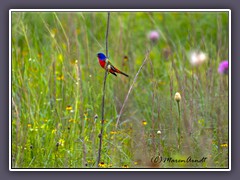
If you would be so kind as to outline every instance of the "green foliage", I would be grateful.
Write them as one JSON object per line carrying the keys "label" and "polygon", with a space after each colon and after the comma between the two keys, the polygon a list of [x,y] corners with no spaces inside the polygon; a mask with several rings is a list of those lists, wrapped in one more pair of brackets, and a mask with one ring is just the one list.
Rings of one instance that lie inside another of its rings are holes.
{"label": "green foliage", "polygon": [[[217,69],[220,61],[228,58],[228,13],[218,12],[111,12],[109,38],[109,59],[116,67],[129,74],[130,79],[120,75],[116,77],[108,75],[106,87],[105,114],[101,167],[118,168],[155,167],[150,161],[153,156],[171,157],[177,159],[184,159],[190,156],[197,160],[207,156],[206,163],[158,163],[157,167],[166,168],[186,168],[190,167],[203,168],[228,168],[228,76],[219,76]],[[96,55],[99,52],[105,52],[105,41],[107,13],[101,12],[12,12],[12,52],[12,168],[89,168],[96,167],[100,128],[102,91],[104,71],[99,65]],[[144,59],[146,52],[151,47],[150,57],[140,73],[127,102],[118,127],[115,126],[118,115],[133,79]],[[208,61],[199,67],[193,68],[188,60],[188,53],[192,50],[200,50],[208,53]],[[174,95],[177,91],[181,93],[182,98],[180,102],[181,120],[181,149],[178,148],[177,130],[178,126],[178,113],[177,104],[174,100]],[[153,44],[146,35],[152,30],[157,30],[160,34],[159,40]],[[156,134],[159,129],[162,134]]]}

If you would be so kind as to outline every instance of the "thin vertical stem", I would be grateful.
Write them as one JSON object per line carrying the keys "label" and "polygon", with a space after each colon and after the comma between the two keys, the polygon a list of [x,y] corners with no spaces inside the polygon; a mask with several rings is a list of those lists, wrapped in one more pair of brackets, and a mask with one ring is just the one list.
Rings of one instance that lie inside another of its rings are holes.
{"label": "thin vertical stem", "polygon": [[[98,155],[97,166],[98,168],[101,158],[102,143],[103,137],[104,121],[104,112],[105,96],[105,91],[106,81],[108,73],[108,69],[107,68],[108,62],[105,67],[105,73],[103,87],[102,104],[102,113],[101,126],[101,130],[99,136],[100,141],[99,146]],[[106,55],[108,58],[108,38],[109,28],[110,16],[110,12],[108,12],[107,26],[106,35]]]}
{"label": "thin vertical stem", "polygon": [[109,24],[110,20],[110,12],[108,12],[107,26],[106,35],[106,56],[108,57],[109,56],[108,51],[108,36],[109,30],[109,26],[110,22]]}
{"label": "thin vertical stem", "polygon": [[[152,113],[151,111],[152,117],[151,116],[152,122],[152,139],[153,145],[154,149],[153,147],[154,154],[156,153],[156,149],[155,134],[154,136],[155,130],[155,124],[154,111],[154,107],[155,91],[155,83],[153,80],[152,87]],[[154,66],[152,61],[150,61],[151,73],[151,79],[154,79],[154,68],[153,68]]]}
{"label": "thin vertical stem", "polygon": [[178,149],[180,149],[180,141],[181,137],[180,124],[180,108],[179,101],[177,101],[178,109],[178,116],[179,114],[178,119]]}

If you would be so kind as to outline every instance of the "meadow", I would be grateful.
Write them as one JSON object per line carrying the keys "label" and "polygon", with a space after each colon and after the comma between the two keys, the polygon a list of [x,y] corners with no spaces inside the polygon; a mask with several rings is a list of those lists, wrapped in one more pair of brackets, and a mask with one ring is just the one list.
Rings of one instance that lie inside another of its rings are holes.
{"label": "meadow", "polygon": [[[120,74],[116,77],[111,74],[107,75],[105,90],[104,117],[104,123],[102,123],[102,101],[105,70],[99,65],[97,53],[101,52],[106,53],[107,12],[12,12],[11,23],[11,83],[12,87],[11,112],[11,168],[167,168],[228,168],[229,148],[229,77],[227,72],[219,73],[219,64],[224,60],[228,60],[229,54],[229,27],[228,12],[110,12],[108,39],[108,56],[111,63],[130,76],[126,77]],[[103,124],[101,158],[99,164],[98,159],[100,132]],[[199,57],[193,56],[201,52],[204,60],[200,63],[196,63]],[[176,101],[175,95],[179,91],[181,98]],[[190,157],[193,161],[183,162]],[[200,162],[203,157],[207,159]],[[121,117],[119,113],[122,108]]]}

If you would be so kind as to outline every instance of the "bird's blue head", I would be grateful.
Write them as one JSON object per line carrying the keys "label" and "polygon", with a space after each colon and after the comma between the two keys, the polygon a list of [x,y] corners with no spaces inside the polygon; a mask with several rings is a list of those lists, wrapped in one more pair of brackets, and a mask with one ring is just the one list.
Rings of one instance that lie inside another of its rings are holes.
{"label": "bird's blue head", "polygon": [[100,60],[106,61],[105,60],[108,58],[102,53],[98,53],[97,56],[99,59]]}

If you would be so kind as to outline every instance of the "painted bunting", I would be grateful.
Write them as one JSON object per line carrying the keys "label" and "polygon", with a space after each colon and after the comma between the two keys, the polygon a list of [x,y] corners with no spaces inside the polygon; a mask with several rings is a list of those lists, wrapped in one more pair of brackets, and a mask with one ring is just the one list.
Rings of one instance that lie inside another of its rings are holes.
{"label": "painted bunting", "polygon": [[98,53],[97,55],[99,62],[99,63],[101,66],[101,67],[105,69],[106,62],[108,61],[108,65],[110,65],[109,72],[116,76],[117,76],[116,72],[117,73],[127,76],[125,77],[128,77],[128,75],[122,72],[111,64],[107,59],[107,57],[102,53]]}

